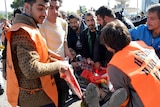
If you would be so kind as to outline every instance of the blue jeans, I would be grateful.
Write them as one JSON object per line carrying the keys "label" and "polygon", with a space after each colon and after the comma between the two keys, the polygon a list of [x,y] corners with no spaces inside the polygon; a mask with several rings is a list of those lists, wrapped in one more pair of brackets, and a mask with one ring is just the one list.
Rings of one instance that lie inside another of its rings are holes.
{"label": "blue jeans", "polygon": [[52,103],[47,105],[41,106],[42,107],[57,107]]}

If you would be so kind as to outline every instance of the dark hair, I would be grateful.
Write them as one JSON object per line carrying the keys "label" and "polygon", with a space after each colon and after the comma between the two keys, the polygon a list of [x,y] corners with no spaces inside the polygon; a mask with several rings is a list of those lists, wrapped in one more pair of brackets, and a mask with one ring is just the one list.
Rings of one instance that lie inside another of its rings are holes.
{"label": "dark hair", "polygon": [[[34,5],[32,4],[34,3],[38,0],[24,0],[24,4],[26,2],[30,4],[30,5]],[[51,0],[44,0],[44,2],[49,2]]]}
{"label": "dark hair", "polygon": [[160,4],[153,4],[155,5],[151,5],[148,9],[148,13],[151,12],[157,12],[158,17],[160,20]]}
{"label": "dark hair", "polygon": [[23,12],[19,9],[15,9],[17,10],[14,10],[13,15],[14,18],[16,14],[21,14]]}
{"label": "dark hair", "polygon": [[94,12],[87,12],[86,14],[85,12],[84,18],[87,16],[95,16]]}
{"label": "dark hair", "polygon": [[98,14],[101,18],[104,18],[106,16],[115,18],[116,17],[115,14],[112,9],[106,6],[101,6],[98,10],[97,9],[95,13],[97,17]]}
{"label": "dark hair", "polygon": [[53,1],[59,1],[60,2],[60,6],[62,6],[62,2],[64,1],[61,0],[50,0]]}
{"label": "dark hair", "polygon": [[79,16],[75,14],[72,14],[68,16],[68,20],[75,18],[75,19],[80,20],[80,17]]}
{"label": "dark hair", "polygon": [[106,45],[110,47],[116,51],[114,52],[116,52],[122,49],[130,43],[131,39],[129,32],[127,28],[122,22],[118,21],[118,23],[114,21],[113,21],[109,23],[102,29],[102,31],[100,37],[101,43],[104,45]]}

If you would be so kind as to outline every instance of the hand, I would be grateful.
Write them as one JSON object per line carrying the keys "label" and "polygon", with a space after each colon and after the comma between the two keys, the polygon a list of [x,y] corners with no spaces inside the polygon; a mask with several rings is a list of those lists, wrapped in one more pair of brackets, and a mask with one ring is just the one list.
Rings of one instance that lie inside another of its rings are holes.
{"label": "hand", "polygon": [[94,65],[96,69],[100,69],[101,64],[99,62],[95,62]]}
{"label": "hand", "polygon": [[59,61],[60,65],[60,67],[59,72],[63,73],[69,70],[69,66],[70,66],[68,62],[66,61]]}
{"label": "hand", "polygon": [[90,58],[87,58],[87,63],[91,65],[92,65],[94,64],[94,60],[93,62]]}

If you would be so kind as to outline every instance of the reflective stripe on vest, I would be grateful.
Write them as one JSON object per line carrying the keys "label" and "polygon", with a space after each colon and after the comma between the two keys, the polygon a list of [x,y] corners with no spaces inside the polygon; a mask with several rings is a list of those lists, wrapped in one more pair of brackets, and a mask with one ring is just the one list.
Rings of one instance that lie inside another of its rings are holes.
{"label": "reflective stripe on vest", "polygon": [[[39,31],[39,30],[25,24],[19,23],[14,25],[13,25],[10,30],[7,34],[7,67],[7,94],[9,103],[13,106],[11,107],[16,107],[18,103],[18,99],[19,89],[18,80],[17,80],[13,64],[12,59],[10,43],[11,35],[11,31],[16,31],[21,28],[28,32],[30,35],[31,39],[35,42],[36,48],[40,57],[40,62],[47,62],[48,58],[48,49],[45,43],[44,42],[42,37]],[[42,88],[45,92],[50,98],[54,103],[56,106],[57,107],[58,107],[58,97],[57,88],[53,77],[52,80],[50,75],[48,75],[46,76],[40,77],[40,79],[42,84]]]}
{"label": "reflective stripe on vest", "polygon": [[153,48],[146,45],[144,42],[140,41],[132,41],[129,46],[125,47],[123,50],[116,53],[111,60],[108,65],[114,65],[130,77],[132,85],[141,99],[143,103],[144,107],[159,107],[160,91],[160,74],[159,70],[160,66],[160,61],[158,57],[156,55]]}

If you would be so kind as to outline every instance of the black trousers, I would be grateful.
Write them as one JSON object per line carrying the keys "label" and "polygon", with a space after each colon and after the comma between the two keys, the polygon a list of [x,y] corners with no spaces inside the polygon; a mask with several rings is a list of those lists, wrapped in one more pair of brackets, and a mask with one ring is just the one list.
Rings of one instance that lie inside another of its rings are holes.
{"label": "black trousers", "polygon": [[65,107],[65,101],[67,100],[69,93],[69,86],[68,86],[66,81],[64,79],[60,78],[60,74],[58,73],[54,75],[55,81],[57,86],[58,94],[58,107]]}

